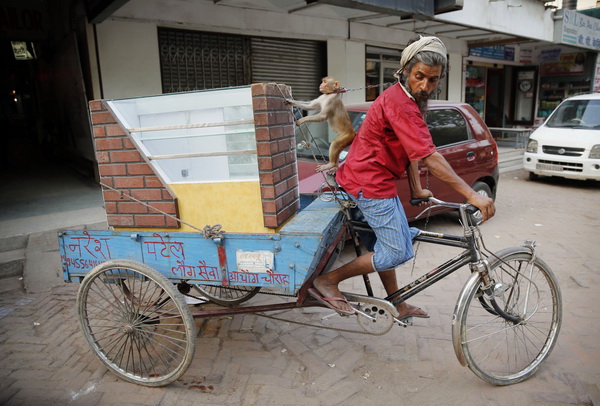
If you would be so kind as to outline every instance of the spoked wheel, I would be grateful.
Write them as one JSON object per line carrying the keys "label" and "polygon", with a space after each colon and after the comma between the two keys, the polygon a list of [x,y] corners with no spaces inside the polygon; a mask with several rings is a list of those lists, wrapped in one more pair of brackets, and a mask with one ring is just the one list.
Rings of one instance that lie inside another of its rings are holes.
{"label": "spoked wheel", "polygon": [[193,287],[204,297],[215,303],[225,306],[233,306],[244,302],[252,298],[260,291],[260,287],[244,286],[225,287],[214,285],[195,285],[194,283]]}
{"label": "spoked wheel", "polygon": [[493,259],[490,264],[490,278],[493,282],[493,296],[501,310],[517,318],[515,322],[506,320],[495,311],[489,296],[483,290],[483,284],[480,277],[475,279],[471,287],[464,290],[457,306],[455,323],[453,329],[453,337],[458,356],[461,350],[465,361],[471,370],[482,379],[495,385],[507,385],[521,382],[535,373],[541,364],[549,355],[557,339],[562,319],[562,303],[560,291],[556,280],[550,268],[541,260],[537,258],[531,263],[532,254],[520,247],[504,250],[496,255],[501,259]]}
{"label": "spoked wheel", "polygon": [[79,321],[85,337],[100,360],[113,372],[123,379],[134,383],[153,387],[166,385],[176,380],[186,371],[194,355],[196,333],[191,313],[181,294],[168,279],[155,270],[141,263],[125,260],[111,260],[96,267],[85,277],[78,292],[77,301]]}

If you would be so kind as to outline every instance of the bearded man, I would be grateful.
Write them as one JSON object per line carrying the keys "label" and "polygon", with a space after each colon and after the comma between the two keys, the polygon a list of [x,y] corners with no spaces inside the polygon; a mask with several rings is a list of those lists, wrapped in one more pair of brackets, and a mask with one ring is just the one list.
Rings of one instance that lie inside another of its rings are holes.
{"label": "bearded man", "polygon": [[[314,288],[309,289],[309,294],[329,307],[343,314],[352,314],[356,311],[346,300],[338,288],[339,282],[354,276],[378,272],[389,296],[398,290],[395,268],[413,258],[412,239],[417,230],[409,228],[402,205],[398,197],[395,182],[407,171],[412,198],[422,198],[433,196],[430,191],[421,187],[417,164],[420,160],[427,166],[430,173],[450,186],[466,198],[467,202],[479,208],[485,221],[494,215],[495,209],[492,199],[478,194],[457,175],[442,155],[437,152],[424,118],[427,107],[427,101],[434,93],[447,70],[447,52],[443,42],[436,37],[422,37],[411,41],[402,53],[399,71],[395,74],[400,81],[384,91],[373,103],[364,120],[344,162],[336,173],[336,180],[352,197],[377,237],[372,251],[329,273],[319,276],[314,282]],[[397,307],[400,321],[410,317],[429,317],[426,312],[417,307],[401,302]]]}

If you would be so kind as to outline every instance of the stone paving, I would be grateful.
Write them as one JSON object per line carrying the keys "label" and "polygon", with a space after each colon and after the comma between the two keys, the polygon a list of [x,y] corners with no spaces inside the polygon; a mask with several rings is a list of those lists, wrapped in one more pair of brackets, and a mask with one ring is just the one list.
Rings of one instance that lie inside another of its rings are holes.
{"label": "stone paving", "polygon": [[[300,405],[372,405],[395,404],[433,405],[600,405],[600,314],[596,309],[600,276],[600,238],[597,233],[600,223],[598,211],[600,184],[548,179],[530,182],[522,170],[502,174],[497,200],[497,216],[482,227],[487,246],[493,251],[534,238],[539,242],[541,256],[555,272],[561,286],[563,298],[563,325],[555,350],[534,377],[522,383],[506,387],[494,387],[482,381],[457,362],[451,342],[451,319],[457,296],[468,275],[467,270],[457,272],[411,300],[432,314],[430,319],[415,319],[415,325],[407,328],[394,327],[384,336],[370,336],[316,328],[264,318],[254,314],[197,321],[198,335],[195,359],[181,379],[166,387],[148,388],[124,382],[108,371],[92,353],[79,329],[75,305],[78,284],[63,284],[46,293],[26,294],[13,292],[0,295],[0,404],[15,405]],[[455,255],[455,249],[420,244],[414,271],[409,264],[398,269],[399,280],[406,282]],[[319,307],[279,313],[275,316],[307,323],[321,323],[330,327],[354,329],[358,327],[352,318],[330,317],[331,312]],[[455,217],[448,215],[430,219],[426,229],[460,234]],[[362,281],[358,278],[344,283],[343,290],[363,293]],[[280,299],[260,295],[251,300],[252,305]],[[352,259],[352,250],[345,250],[339,262]],[[377,276],[372,276],[376,292],[381,291]]]}

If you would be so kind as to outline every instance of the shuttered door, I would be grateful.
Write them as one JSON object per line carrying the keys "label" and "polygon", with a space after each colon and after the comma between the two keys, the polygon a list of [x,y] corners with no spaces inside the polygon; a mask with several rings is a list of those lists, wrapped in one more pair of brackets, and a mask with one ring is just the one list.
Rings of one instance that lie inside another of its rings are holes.
{"label": "shuttered door", "polygon": [[326,43],[318,41],[266,38],[260,38],[252,37],[251,41],[252,83],[281,83],[291,86],[294,99],[301,100],[312,100],[320,94],[318,88],[322,77],[326,76]]}

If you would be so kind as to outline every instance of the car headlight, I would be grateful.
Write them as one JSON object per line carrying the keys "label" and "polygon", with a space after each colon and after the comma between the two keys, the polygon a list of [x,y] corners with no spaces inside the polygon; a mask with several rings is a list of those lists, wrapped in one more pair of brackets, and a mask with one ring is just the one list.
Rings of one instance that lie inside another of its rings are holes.
{"label": "car headlight", "polygon": [[600,144],[595,144],[591,149],[589,156],[590,159],[600,159]]}
{"label": "car headlight", "polygon": [[538,144],[537,140],[531,139],[530,139],[527,146],[526,151],[526,152],[531,153],[537,153],[538,145]]}

